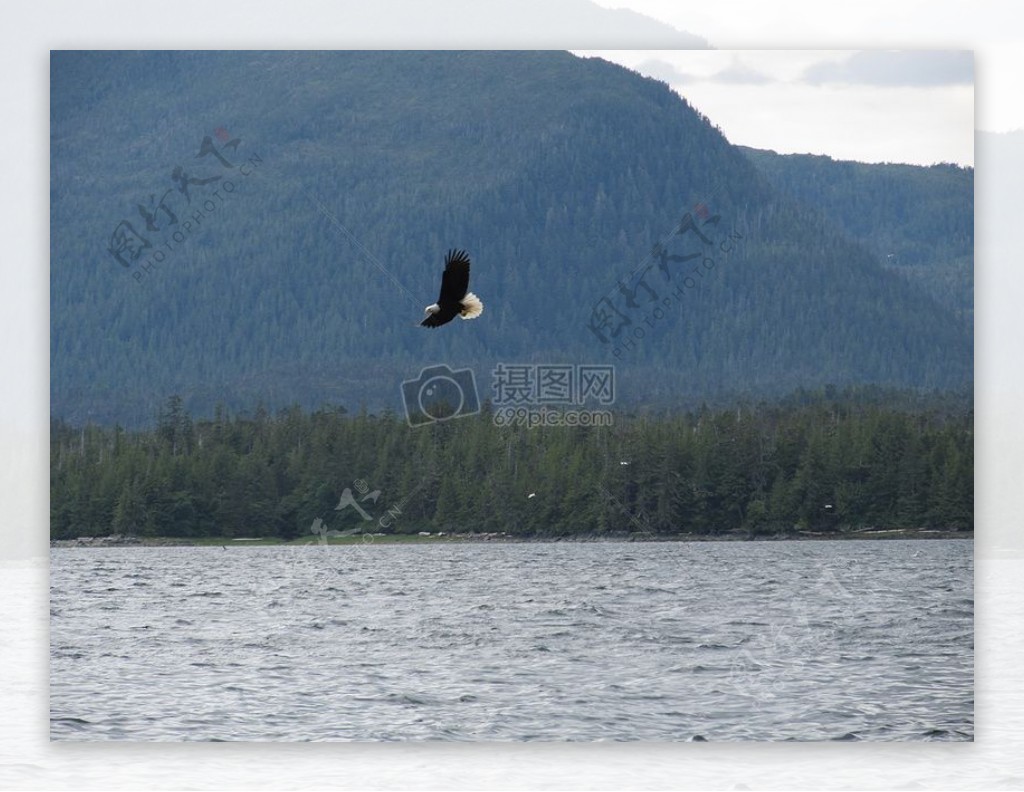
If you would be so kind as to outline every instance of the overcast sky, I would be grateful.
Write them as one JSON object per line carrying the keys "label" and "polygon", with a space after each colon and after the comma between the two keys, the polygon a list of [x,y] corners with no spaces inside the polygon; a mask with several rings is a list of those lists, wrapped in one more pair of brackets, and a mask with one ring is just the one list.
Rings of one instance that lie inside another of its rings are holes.
{"label": "overcast sky", "polygon": [[849,50],[874,49],[919,50],[975,50],[975,73],[979,86],[976,128],[997,133],[1024,128],[1024,98],[1019,86],[1024,69],[1024,34],[1020,3],[1012,0],[860,0],[854,3],[816,3],[805,0],[721,0],[703,3],[683,3],[676,0],[593,0],[605,8],[627,8],[678,29],[703,37],[715,49],[803,49],[808,47]]}
{"label": "overcast sky", "polygon": [[940,162],[974,165],[974,53],[962,50],[842,51],[800,50],[639,50],[595,51],[576,51],[581,56],[600,56],[666,82],[720,127],[730,142],[787,153],[811,153],[869,162],[900,162],[927,165]]}

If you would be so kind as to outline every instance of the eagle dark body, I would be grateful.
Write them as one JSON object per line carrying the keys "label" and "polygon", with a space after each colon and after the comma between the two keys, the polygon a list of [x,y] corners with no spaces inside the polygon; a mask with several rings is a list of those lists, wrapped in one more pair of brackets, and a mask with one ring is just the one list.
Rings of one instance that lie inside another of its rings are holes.
{"label": "eagle dark body", "polygon": [[433,328],[446,324],[457,316],[467,319],[475,318],[482,313],[483,306],[478,297],[468,291],[470,267],[469,255],[463,250],[454,249],[449,251],[446,257],[440,292],[437,303],[426,308],[428,315],[421,323],[422,326]]}

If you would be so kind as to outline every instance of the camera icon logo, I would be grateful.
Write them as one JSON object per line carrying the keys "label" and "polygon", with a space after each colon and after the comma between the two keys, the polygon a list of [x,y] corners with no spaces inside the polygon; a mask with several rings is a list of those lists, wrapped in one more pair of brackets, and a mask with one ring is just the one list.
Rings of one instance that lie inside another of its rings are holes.
{"label": "camera icon logo", "polygon": [[454,371],[447,365],[440,364],[423,368],[417,378],[401,382],[401,388],[408,424],[413,427],[480,413],[480,402],[472,369],[467,368]]}

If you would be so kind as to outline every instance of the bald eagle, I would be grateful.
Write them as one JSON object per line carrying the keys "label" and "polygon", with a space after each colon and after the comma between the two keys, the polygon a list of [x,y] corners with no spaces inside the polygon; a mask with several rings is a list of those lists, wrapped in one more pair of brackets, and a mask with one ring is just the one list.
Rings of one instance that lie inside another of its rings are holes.
{"label": "bald eagle", "polygon": [[452,249],[446,255],[441,287],[438,302],[425,308],[426,318],[421,322],[422,326],[433,328],[445,324],[458,315],[463,319],[471,319],[479,317],[483,310],[483,303],[476,295],[468,291],[470,260],[468,254],[463,250]]}

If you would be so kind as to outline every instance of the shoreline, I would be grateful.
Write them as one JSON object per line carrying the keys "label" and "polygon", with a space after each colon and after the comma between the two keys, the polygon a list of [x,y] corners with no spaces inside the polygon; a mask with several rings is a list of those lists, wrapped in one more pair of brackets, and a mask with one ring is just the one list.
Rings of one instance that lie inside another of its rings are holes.
{"label": "shoreline", "polygon": [[660,536],[645,534],[557,536],[518,536],[498,533],[364,534],[318,538],[306,538],[287,540],[275,537],[201,537],[197,538],[110,536],[50,540],[50,548],[159,547],[216,547],[289,546],[330,546],[465,543],[585,543],[728,542],[823,541],[861,541],[953,539],[974,540],[974,531],[951,531],[932,529],[868,529],[848,532],[819,532],[803,531],[765,535],[735,534],[706,535],[686,534]]}

